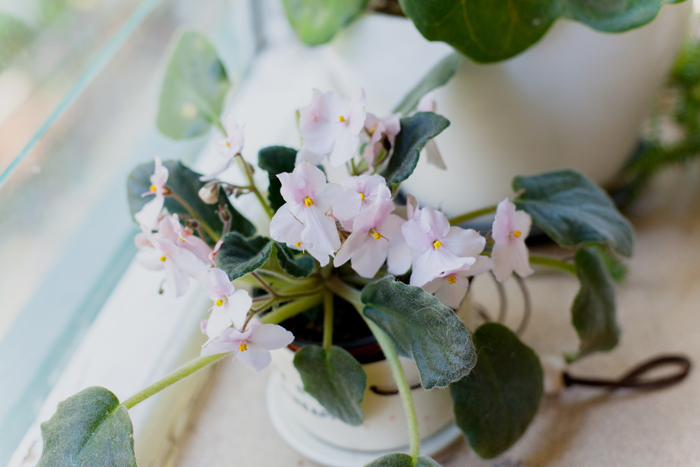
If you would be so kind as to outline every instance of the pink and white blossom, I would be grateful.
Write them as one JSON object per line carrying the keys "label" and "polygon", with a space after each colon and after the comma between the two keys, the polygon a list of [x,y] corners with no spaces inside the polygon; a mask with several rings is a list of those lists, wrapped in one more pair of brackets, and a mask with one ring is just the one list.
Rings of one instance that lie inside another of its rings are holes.
{"label": "pink and white blossom", "polygon": [[[461,304],[468,290],[469,278],[492,269],[493,263],[491,259],[485,256],[476,256],[476,260],[474,264],[470,265],[466,265],[459,269],[445,272],[422,287],[425,291],[434,295],[440,302],[446,306],[457,309]],[[481,252],[477,252],[476,255]]]}
{"label": "pink and white blossom", "polygon": [[161,238],[171,240],[179,246],[191,252],[201,261],[213,267],[213,261],[210,256],[213,252],[212,248],[208,246],[204,240],[194,234],[193,229],[181,226],[178,215],[165,216],[159,223],[157,235]]}
{"label": "pink and white blossom", "polygon": [[365,106],[366,100],[365,93],[361,89],[350,101],[336,92],[329,92],[322,94],[319,90],[313,89],[312,103],[300,110],[299,127],[302,140],[302,150],[298,153],[297,164],[303,161],[307,161],[316,164],[320,163],[323,157],[328,155],[330,164],[334,167],[339,167],[355,156],[360,140],[360,133],[363,129],[366,117]]}
{"label": "pink and white blossom", "polygon": [[235,288],[224,271],[216,268],[212,268],[203,272],[199,277],[205,292],[214,303],[210,310],[210,316],[201,327],[210,339],[216,338],[227,328],[233,326],[238,329],[242,329],[249,311],[252,305],[252,300],[247,291]]}
{"label": "pink and white blossom", "polygon": [[166,185],[169,174],[167,167],[163,166],[160,157],[156,155],[154,172],[150,177],[151,185],[150,190],[142,194],[142,197],[154,195],[153,199],[144,205],[142,209],[134,215],[135,220],[143,227],[152,230],[156,228],[159,218],[164,206],[165,196],[168,192]]}
{"label": "pink and white blossom", "polygon": [[402,221],[398,216],[391,214],[394,208],[393,200],[389,199],[382,199],[357,215],[354,220],[352,232],[338,252],[334,260],[334,266],[339,267],[350,259],[353,269],[361,276],[367,278],[373,278],[387,259],[390,242],[390,238],[396,238],[400,233]]}
{"label": "pink and white blossom", "polygon": [[410,285],[421,286],[447,271],[457,270],[466,265],[472,265],[476,260],[473,254],[474,249],[480,246],[482,251],[485,244],[485,239],[472,229],[465,230],[458,227],[450,227],[449,222],[443,213],[425,207],[412,219],[404,223],[402,227],[402,232],[406,242],[415,255]]}
{"label": "pink and white blossom", "polygon": [[[383,200],[391,199],[391,192],[386,184],[386,180],[381,175],[366,175],[354,176],[348,177],[341,182],[342,185],[353,190],[360,195],[362,201],[359,212],[361,212],[373,205]],[[353,230],[352,225],[354,218],[341,222],[343,228],[349,231]]]}
{"label": "pink and white blossom", "polygon": [[[364,127],[370,137],[370,141],[365,147],[363,151],[363,157],[369,166],[370,170],[374,170],[378,158],[383,151],[389,151],[388,157],[390,156],[390,152],[393,148],[396,136],[401,131],[400,122],[400,113],[390,114],[382,118],[378,118],[373,114],[367,113]],[[390,149],[385,148],[385,139]]]}
{"label": "pink and white blossom", "polygon": [[[427,162],[443,170],[447,170],[434,138],[426,142],[425,149],[427,157]],[[420,99],[416,110],[419,112],[435,112],[436,108],[433,92],[429,92]]]}
{"label": "pink and white blossom", "polygon": [[327,183],[325,175],[322,171],[309,162],[303,162],[296,166],[292,173],[282,173],[277,175],[282,184],[280,192],[286,203],[277,211],[270,224],[270,235],[274,240],[305,249],[324,266],[329,263],[329,255],[334,254],[341,245],[336,222],[350,219],[358,213],[362,202],[360,195],[351,189],[334,183]]}
{"label": "pink and white blossom", "polygon": [[[387,260],[388,270],[392,275],[404,275],[410,268],[414,259],[414,254],[406,242],[401,231],[393,235],[391,231],[388,236],[390,242]],[[399,215],[401,221],[400,226],[407,220],[413,219],[415,214],[420,213],[416,199],[411,194],[406,195],[407,204],[396,209],[395,213]]]}
{"label": "pink and white blossom", "polygon": [[506,198],[498,204],[492,231],[492,236],[495,242],[491,256],[494,263],[493,271],[498,281],[503,282],[509,278],[514,271],[521,277],[526,277],[534,272],[529,265],[529,253],[525,241],[530,232],[531,224],[531,216],[524,211],[516,211],[516,206]]}
{"label": "pink and white blossom", "polygon": [[240,331],[233,327],[225,328],[218,337],[210,340],[201,350],[201,356],[233,352],[233,358],[241,361],[253,371],[258,372],[268,366],[271,361],[270,350],[283,348],[292,343],[294,339],[293,334],[279,325],[251,323],[246,331]]}
{"label": "pink and white blossom", "polygon": [[234,159],[234,157],[242,151],[244,143],[244,127],[238,125],[233,115],[229,113],[225,118],[225,124],[226,136],[217,140],[216,144],[217,154],[215,162],[212,169],[207,174],[200,177],[200,181],[207,181],[212,180],[219,176],[224,171],[229,168]]}

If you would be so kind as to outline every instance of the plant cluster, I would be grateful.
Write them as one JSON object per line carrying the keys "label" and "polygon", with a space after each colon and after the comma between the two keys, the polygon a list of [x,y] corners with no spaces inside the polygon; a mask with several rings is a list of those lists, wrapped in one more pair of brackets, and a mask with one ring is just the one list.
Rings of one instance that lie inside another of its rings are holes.
{"label": "plant cluster", "polygon": [[[456,313],[474,276],[491,270],[500,282],[532,274],[532,264],[558,268],[577,277],[581,285],[572,307],[572,323],[580,338],[579,350],[566,356],[570,361],[613,348],[618,342],[614,287],[598,249],[603,247],[623,256],[632,255],[633,230],[601,189],[576,171],[564,170],[513,179],[516,198],[450,219],[431,207],[421,207],[410,195],[401,203],[400,184],[412,174],[422,152],[428,151],[434,163],[441,164],[434,138],[449,126],[448,120],[434,112],[428,91],[443,80],[431,72],[401,104],[401,111],[381,118],[367,112],[362,90],[350,100],[334,92],[313,92],[311,103],[299,111],[300,149],[272,145],[259,151],[257,165],[269,175],[268,189],[256,186],[252,167],[244,158],[244,131],[231,116],[220,120],[228,79],[212,45],[196,32],[182,34],[166,71],[158,123],[163,132],[179,139],[202,134],[214,125],[223,133],[216,143],[219,160],[208,174],[197,173],[177,161],[156,161],[136,167],[128,181],[130,208],[142,231],[137,237],[138,261],[147,268],[164,271],[164,292],[180,296],[196,279],[213,301],[201,328],[206,338],[199,358],[121,403],[107,388],[89,388],[61,403],[54,417],[43,425],[44,447],[40,466],[75,465],[136,465],[129,409],[177,381],[224,357],[239,360],[255,372],[271,363],[270,351],[292,344],[295,336],[284,327],[289,320],[315,309],[323,315],[323,336],[318,343],[302,346],[293,359],[306,389],[332,416],[352,425],[362,425],[366,376],[361,364],[346,350],[334,343],[334,322],[349,313],[359,317],[376,340],[394,375],[409,423],[410,454],[394,454],[375,460],[370,466],[436,466],[435,461],[420,455],[418,427],[410,389],[398,356],[414,360],[424,389],[449,388],[453,396],[456,421],[476,453],[488,459],[507,450],[524,432],[537,411],[543,391],[543,372],[538,356],[506,326],[487,322],[472,333]],[[533,222],[561,247],[572,250],[573,262],[530,255],[525,242]],[[253,225],[231,202],[241,196],[255,196],[270,219],[268,235],[258,233]],[[459,226],[468,220],[495,213],[492,229],[485,235]],[[338,184],[329,182],[319,162],[348,167],[349,176]],[[218,177],[235,163],[247,178],[246,185],[232,185]]]}

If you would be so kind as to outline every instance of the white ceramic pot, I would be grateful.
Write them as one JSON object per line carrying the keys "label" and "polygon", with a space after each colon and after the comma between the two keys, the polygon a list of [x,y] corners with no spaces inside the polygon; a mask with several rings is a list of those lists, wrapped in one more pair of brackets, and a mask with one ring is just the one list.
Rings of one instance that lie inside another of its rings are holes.
{"label": "white ceramic pot", "polygon": [[[417,170],[403,186],[425,204],[443,209],[449,216],[495,203],[509,194],[512,177],[566,167],[579,169],[599,183],[605,182],[619,170],[638,142],[641,125],[658,90],[663,83],[681,41],[691,6],[691,0],[682,3],[664,6],[656,19],[643,27],[620,34],[599,33],[579,23],[562,20],[557,22],[541,41],[517,57],[497,64],[481,65],[466,59],[449,84],[436,92],[437,110],[451,121],[451,126],[436,140],[449,170],[442,171],[421,160]],[[446,44],[426,42],[409,20],[379,15],[367,15],[341,34],[327,50],[327,59],[343,93],[351,95],[361,86],[367,91],[369,111],[389,112],[428,70],[451,50]]]}

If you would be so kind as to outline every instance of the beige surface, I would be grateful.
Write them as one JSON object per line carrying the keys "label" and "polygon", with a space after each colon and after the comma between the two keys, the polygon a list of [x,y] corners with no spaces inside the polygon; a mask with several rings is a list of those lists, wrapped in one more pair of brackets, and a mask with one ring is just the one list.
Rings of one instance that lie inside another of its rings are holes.
{"label": "beige surface", "polygon": [[[613,394],[584,388],[567,390],[558,397],[545,399],[535,420],[524,436],[508,453],[493,461],[482,461],[461,442],[436,457],[444,467],[470,466],[528,467],[553,466],[700,466],[700,372],[696,369],[683,384],[666,390],[644,394],[628,392]],[[646,214],[635,219],[638,230],[636,254],[630,265],[629,279],[618,293],[619,319],[623,332],[620,344],[613,352],[590,357],[572,367],[570,373],[582,376],[616,376],[643,360],[660,353],[681,352],[691,357],[696,364],[700,364],[700,221],[695,182],[683,184],[668,176],[674,190],[646,202]],[[231,466],[316,466],[295,453],[276,433],[266,415],[265,396],[266,372],[255,376],[241,365],[227,363],[220,366],[209,390],[201,399],[198,414],[192,422],[188,438],[176,444],[182,451],[179,467]],[[527,280],[534,297],[534,315],[523,339],[541,354],[574,350],[578,344],[570,323],[569,306],[577,288],[576,280],[561,275],[541,274]],[[475,299],[495,310],[492,284],[485,278],[474,283]],[[516,325],[519,318],[517,296],[512,289],[511,323]],[[697,180],[697,173],[686,173],[681,178]]]}

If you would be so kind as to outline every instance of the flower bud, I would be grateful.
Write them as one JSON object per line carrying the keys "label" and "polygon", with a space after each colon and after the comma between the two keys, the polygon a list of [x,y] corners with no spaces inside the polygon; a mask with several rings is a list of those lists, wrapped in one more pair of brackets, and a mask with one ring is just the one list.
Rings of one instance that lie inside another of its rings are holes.
{"label": "flower bud", "polygon": [[207,204],[216,204],[218,200],[218,195],[219,181],[214,181],[206,184],[199,190],[198,194],[201,199]]}

